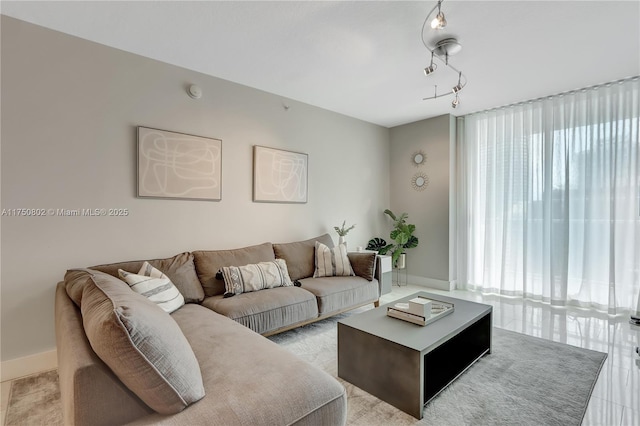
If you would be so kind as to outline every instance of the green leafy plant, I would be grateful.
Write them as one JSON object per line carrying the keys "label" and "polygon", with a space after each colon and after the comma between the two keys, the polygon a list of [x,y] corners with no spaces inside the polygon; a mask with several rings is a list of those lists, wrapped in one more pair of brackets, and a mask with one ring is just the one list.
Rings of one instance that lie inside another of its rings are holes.
{"label": "green leafy plant", "polygon": [[379,252],[387,246],[387,242],[383,239],[378,237],[376,237],[369,240],[366,249],[369,250],[377,251],[381,254],[386,254],[386,251],[383,253]]}
{"label": "green leafy plant", "polygon": [[346,227],[346,219],[341,226],[342,227],[334,226],[334,230],[336,231],[339,236],[346,236],[351,229],[355,228],[355,224],[350,226],[351,227]]}
{"label": "green leafy plant", "polygon": [[401,254],[407,249],[418,247],[419,239],[413,234],[415,231],[415,225],[405,223],[408,218],[408,213],[403,213],[398,216],[396,216],[391,210],[387,209],[383,212],[388,215],[393,221],[394,229],[390,232],[390,237],[396,244],[389,244],[378,251],[381,254],[385,254],[391,251],[392,261],[393,265],[396,265]]}

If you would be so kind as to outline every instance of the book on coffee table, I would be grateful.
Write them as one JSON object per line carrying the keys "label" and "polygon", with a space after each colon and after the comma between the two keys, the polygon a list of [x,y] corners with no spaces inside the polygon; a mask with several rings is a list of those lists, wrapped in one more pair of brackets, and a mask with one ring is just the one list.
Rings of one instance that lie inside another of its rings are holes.
{"label": "book on coffee table", "polygon": [[[454,312],[454,304],[433,299],[428,299],[421,296],[404,303],[397,303],[393,306],[387,307],[387,316],[424,326]],[[428,307],[429,312],[423,310]]]}

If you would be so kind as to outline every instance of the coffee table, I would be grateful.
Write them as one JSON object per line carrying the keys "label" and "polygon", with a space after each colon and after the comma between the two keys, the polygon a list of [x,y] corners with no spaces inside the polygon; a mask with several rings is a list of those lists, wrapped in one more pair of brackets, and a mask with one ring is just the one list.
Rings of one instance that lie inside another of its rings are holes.
{"label": "coffee table", "polygon": [[[423,417],[423,407],[483,355],[491,352],[492,306],[424,292],[419,292],[383,306],[338,321],[338,376],[382,400],[419,419]],[[425,326],[421,326],[386,316],[387,307],[421,296],[454,304],[455,311]]]}

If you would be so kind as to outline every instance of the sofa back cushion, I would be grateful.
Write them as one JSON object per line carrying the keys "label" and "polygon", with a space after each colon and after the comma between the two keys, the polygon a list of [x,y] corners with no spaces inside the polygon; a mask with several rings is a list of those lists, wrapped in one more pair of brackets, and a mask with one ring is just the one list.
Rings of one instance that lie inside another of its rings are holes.
{"label": "sofa back cushion", "polygon": [[317,241],[332,249],[334,246],[333,240],[329,234],[325,234],[320,236],[306,240],[297,242],[273,244],[273,248],[277,259],[278,257],[286,261],[290,277],[293,281],[313,276],[315,268],[315,242]]}
{"label": "sofa back cushion", "polygon": [[162,414],[175,414],[205,395],[200,368],[192,349],[179,327],[171,316],[145,297],[134,292],[122,281],[108,274],[87,269],[69,270],[65,276],[65,287],[72,300],[80,307],[85,332],[93,350],[124,384],[152,409]]}
{"label": "sofa back cushion", "polygon": [[262,243],[264,244],[229,250],[201,251],[193,251],[196,272],[204,290],[206,296],[213,296],[225,293],[225,288],[224,279],[216,279],[216,275],[224,266],[240,266],[275,260],[273,245],[270,243]]}
{"label": "sofa back cushion", "polygon": [[[198,279],[194,264],[194,258],[191,253],[185,252],[169,258],[161,259],[147,260],[151,265],[164,273],[178,289],[183,296],[186,303],[198,303],[202,301],[205,295],[201,284]],[[90,267],[89,269],[95,270],[106,273],[115,277],[119,277],[118,269],[133,273],[138,273],[145,261],[141,260],[139,261],[134,261],[106,264]]]}

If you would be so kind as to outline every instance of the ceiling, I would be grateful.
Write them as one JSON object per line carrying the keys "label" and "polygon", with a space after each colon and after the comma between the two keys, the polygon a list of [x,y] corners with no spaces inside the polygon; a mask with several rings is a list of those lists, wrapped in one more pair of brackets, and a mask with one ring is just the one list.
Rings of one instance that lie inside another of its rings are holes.
{"label": "ceiling", "polygon": [[409,2],[399,1],[300,1],[133,2],[123,1],[20,2],[2,1],[0,5],[3,14],[113,47],[259,89],[387,127],[391,127],[447,113],[460,115],[619,79],[640,74],[640,1],[467,1],[446,0],[441,5],[449,24],[438,32],[428,27],[424,39],[428,42],[454,35],[463,46],[462,51],[451,58],[451,64],[465,73],[468,83],[461,93],[461,104],[456,110],[451,108],[452,96],[426,101],[422,99],[433,94],[435,84],[448,90],[457,83],[457,74],[440,62],[435,74],[428,77],[421,72],[429,63],[430,52],[422,44],[420,33],[424,20],[436,1]]}

